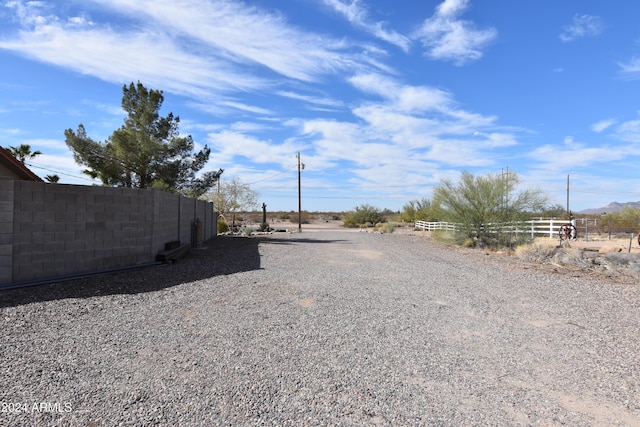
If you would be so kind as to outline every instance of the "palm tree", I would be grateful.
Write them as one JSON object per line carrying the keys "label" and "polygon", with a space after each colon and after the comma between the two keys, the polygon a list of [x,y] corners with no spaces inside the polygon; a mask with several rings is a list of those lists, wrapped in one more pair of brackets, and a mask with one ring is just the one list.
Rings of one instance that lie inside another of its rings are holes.
{"label": "palm tree", "polygon": [[37,150],[32,152],[31,150],[31,146],[27,144],[22,144],[18,147],[10,146],[6,149],[24,165],[26,159],[31,159],[43,153]]}

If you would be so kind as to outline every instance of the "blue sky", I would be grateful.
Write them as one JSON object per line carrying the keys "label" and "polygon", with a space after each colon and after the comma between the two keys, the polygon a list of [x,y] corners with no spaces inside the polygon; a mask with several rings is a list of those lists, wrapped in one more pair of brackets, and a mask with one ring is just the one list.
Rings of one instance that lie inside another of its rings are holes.
{"label": "blue sky", "polygon": [[595,1],[573,0],[452,0],[438,1],[330,0],[227,1],[207,0],[76,0],[38,1],[0,0],[0,146],[27,144],[45,153],[28,163],[40,176],[57,173],[63,183],[92,185],[65,145],[63,130],[83,124],[93,139],[104,140],[124,122],[120,105],[123,84],[140,81],[147,87],[165,91],[164,115],[172,112],[181,118],[180,132],[213,149],[206,170],[224,169],[223,180],[236,177],[258,191],[269,210],[297,210],[297,151],[306,167],[302,174],[302,208],[311,211],[344,211],[365,203],[398,211],[410,200],[431,197],[432,189],[447,177],[456,181],[461,170],[477,174],[516,171],[526,187],[541,187],[554,203],[566,206],[566,175],[571,177],[570,205],[573,211],[640,199],[640,3],[626,0]]}

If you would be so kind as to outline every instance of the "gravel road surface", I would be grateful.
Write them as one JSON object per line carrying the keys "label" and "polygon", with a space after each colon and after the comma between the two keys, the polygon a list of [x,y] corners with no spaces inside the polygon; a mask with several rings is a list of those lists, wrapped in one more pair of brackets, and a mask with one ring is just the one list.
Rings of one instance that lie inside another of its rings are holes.
{"label": "gravel road surface", "polygon": [[541,270],[506,256],[485,255],[480,251],[445,248],[418,235],[374,234],[333,230],[295,234],[280,233],[252,238],[220,237],[173,265],[10,291],[0,291],[0,324],[2,328],[0,390],[0,426],[335,426],[640,426],[640,286],[609,282],[584,274],[563,275]]}

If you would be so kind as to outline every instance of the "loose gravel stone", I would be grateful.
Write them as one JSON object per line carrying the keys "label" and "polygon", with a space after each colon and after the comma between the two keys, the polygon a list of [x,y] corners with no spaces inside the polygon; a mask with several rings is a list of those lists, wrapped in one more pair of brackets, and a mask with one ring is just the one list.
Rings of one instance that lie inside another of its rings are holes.
{"label": "loose gravel stone", "polygon": [[640,286],[612,282],[575,271],[568,275],[545,271],[509,256],[486,255],[481,251],[446,248],[418,235],[375,234],[335,231],[215,238],[174,265],[0,292],[0,322],[2,330],[0,389],[0,426],[302,426],[351,425],[396,426],[413,425],[640,426]]}

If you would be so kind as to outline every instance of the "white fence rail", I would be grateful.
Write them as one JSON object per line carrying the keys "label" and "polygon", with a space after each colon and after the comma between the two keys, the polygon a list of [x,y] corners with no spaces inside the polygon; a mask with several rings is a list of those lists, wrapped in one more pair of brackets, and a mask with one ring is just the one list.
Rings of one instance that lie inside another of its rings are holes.
{"label": "white fence rail", "polygon": [[[490,224],[489,225],[506,232],[512,231],[515,234],[525,233],[530,234],[531,237],[542,236],[553,238],[558,237],[559,230],[562,225],[569,223],[567,220],[549,219],[538,219],[540,220],[520,221],[521,222],[507,223],[498,225]],[[445,222],[438,222],[416,221],[414,227],[421,230],[429,231],[444,230],[448,232],[456,231],[460,224]],[[576,221],[572,219],[571,223],[575,226]]]}

